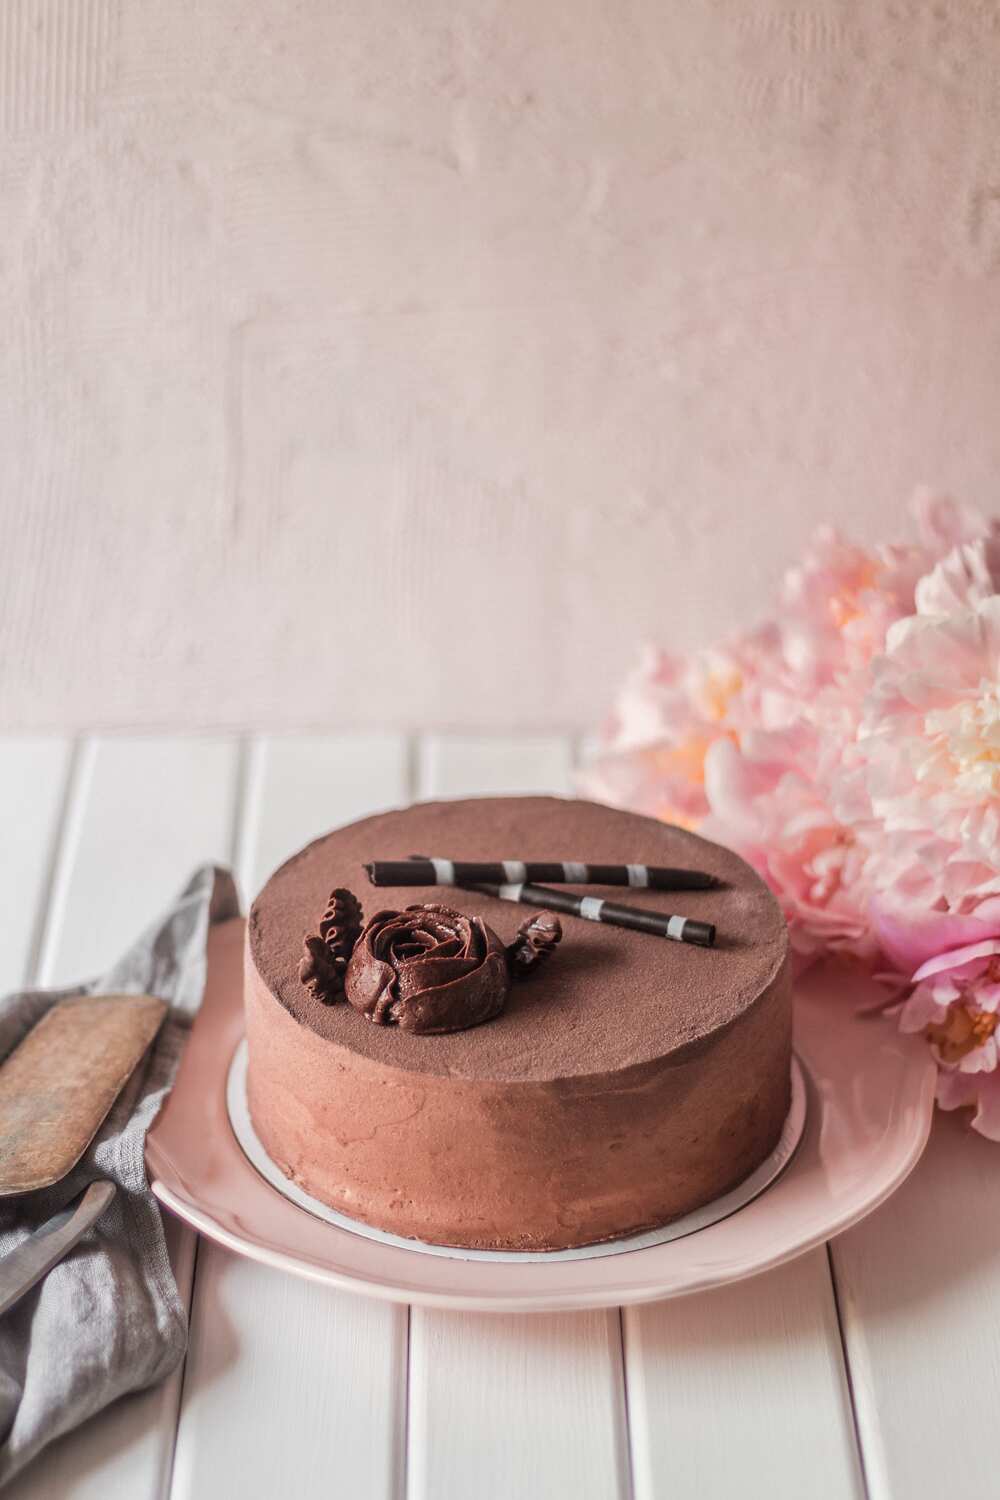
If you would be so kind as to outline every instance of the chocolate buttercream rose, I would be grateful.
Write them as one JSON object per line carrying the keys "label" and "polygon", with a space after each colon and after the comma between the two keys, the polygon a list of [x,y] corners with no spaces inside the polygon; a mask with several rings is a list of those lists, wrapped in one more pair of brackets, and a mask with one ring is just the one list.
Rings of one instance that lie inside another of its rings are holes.
{"label": "chocolate buttercream rose", "polygon": [[403,911],[383,910],[372,917],[360,935],[345,971],[344,990],[349,1002],[376,1023],[418,1033],[448,1032],[473,1027],[497,1015],[502,1009],[512,980],[506,949],[498,936],[481,918],[467,916],[444,905],[414,905]]}

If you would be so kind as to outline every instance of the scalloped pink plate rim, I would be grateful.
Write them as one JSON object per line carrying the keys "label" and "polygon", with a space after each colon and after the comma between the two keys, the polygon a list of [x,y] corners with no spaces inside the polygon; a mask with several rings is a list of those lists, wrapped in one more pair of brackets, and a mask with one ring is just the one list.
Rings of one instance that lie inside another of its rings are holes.
{"label": "scalloped pink plate rim", "polygon": [[456,1309],[503,1311],[546,1311],[637,1303],[699,1292],[771,1269],[839,1234],[884,1202],[914,1168],[927,1142],[933,1111],[935,1068],[924,1044],[876,1016],[858,1014],[858,1001],[869,997],[861,982],[840,968],[815,968],[795,989],[795,1049],[807,1079],[808,1103],[804,1134],[788,1166],[768,1188],[737,1212],[683,1238],[607,1257],[526,1262],[470,1261],[438,1257],[379,1242],[320,1220],[287,1199],[258,1174],[236,1140],[227,1113],[226,1084],[231,1059],[242,1035],[242,920],[214,928],[209,940],[207,988],[171,1094],[147,1137],[146,1157],[152,1190],[163,1205],[205,1235],[241,1255],[338,1288],[391,1300]]}

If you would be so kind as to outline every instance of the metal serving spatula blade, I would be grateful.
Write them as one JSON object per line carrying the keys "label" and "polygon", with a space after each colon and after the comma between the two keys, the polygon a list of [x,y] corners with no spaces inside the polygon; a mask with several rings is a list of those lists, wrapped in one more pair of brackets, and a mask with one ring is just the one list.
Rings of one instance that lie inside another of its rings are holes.
{"label": "metal serving spatula blade", "polygon": [[0,1261],[0,1317],[51,1270],[101,1216],[115,1197],[117,1187],[109,1181],[92,1182],[80,1197],[51,1219]]}

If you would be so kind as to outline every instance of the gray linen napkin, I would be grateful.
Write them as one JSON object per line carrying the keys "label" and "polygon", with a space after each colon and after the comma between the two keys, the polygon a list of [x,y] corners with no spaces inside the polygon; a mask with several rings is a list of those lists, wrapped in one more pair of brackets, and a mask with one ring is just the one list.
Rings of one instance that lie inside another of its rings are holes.
{"label": "gray linen napkin", "polygon": [[125,1393],[157,1383],[179,1364],[186,1347],[186,1318],[169,1262],[159,1208],[148,1187],[144,1161],[144,1137],[172,1083],[188,1029],[203,997],[208,926],[240,914],[233,878],[221,868],[200,867],[172,906],[100,980],[70,989],[25,992],[0,1000],[0,1058],[4,1057],[54,1003],[73,994],[108,992],[147,992],[169,1001],[171,1009],[152,1048],[119,1098],[90,1148],[70,1175],[50,1189],[0,1203],[0,1255],[9,1252],[97,1178],[112,1179],[119,1188],[116,1198],[99,1222],[46,1278],[0,1319],[0,1486],[46,1445]]}

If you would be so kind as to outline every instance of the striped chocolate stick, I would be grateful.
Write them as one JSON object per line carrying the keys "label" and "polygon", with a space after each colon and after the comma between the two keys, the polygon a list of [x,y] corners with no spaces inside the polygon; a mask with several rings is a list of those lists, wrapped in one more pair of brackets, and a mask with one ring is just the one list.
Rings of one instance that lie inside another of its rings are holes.
{"label": "striped chocolate stick", "polygon": [[565,861],[521,861],[509,860],[485,862],[459,861],[418,856],[402,861],[375,861],[364,866],[374,886],[421,886],[432,885],[519,884],[537,882],[561,884],[617,886],[663,890],[699,890],[716,888],[719,883],[714,876],[701,871],[636,864],[602,864]]}
{"label": "striped chocolate stick", "polygon": [[675,915],[636,908],[589,896],[577,896],[567,891],[526,883],[478,883],[464,888],[485,892],[503,900],[540,907],[594,921],[645,932],[672,940],[705,947],[714,946],[716,931],[713,924]]}

